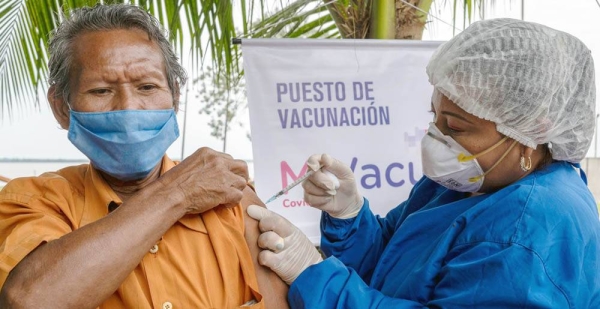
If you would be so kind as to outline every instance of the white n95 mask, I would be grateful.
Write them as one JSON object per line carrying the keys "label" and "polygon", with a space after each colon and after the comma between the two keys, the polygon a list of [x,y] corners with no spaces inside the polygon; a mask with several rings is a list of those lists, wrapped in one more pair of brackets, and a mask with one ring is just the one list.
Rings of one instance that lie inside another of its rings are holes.
{"label": "white n95 mask", "polygon": [[503,143],[509,137],[505,137],[491,147],[475,155],[472,155],[451,137],[444,134],[431,122],[427,133],[423,138],[421,144],[421,150],[423,171],[424,175],[430,179],[451,190],[463,192],[477,192],[482,186],[485,176],[499,164],[516,144],[516,140],[496,163],[486,172],[483,171],[476,158],[485,154],[491,151]]}

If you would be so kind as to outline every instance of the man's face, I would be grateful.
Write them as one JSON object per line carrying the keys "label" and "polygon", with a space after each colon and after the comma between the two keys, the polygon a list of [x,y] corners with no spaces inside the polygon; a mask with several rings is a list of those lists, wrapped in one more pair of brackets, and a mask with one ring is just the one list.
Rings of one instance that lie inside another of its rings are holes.
{"label": "man's face", "polygon": [[149,110],[168,109],[173,107],[173,97],[168,85],[165,67],[160,48],[156,43],[150,40],[145,32],[137,29],[123,30],[95,31],[82,34],[77,37],[73,45],[74,64],[70,78],[71,93],[69,102],[73,110],[81,112],[97,112],[121,110]]}

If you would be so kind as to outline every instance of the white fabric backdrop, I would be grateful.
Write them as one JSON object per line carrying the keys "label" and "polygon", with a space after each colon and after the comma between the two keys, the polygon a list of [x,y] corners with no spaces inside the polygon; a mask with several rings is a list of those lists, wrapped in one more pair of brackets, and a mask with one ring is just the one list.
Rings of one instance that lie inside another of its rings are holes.
{"label": "white fabric backdrop", "polygon": [[[427,80],[425,68],[431,55],[440,42],[387,40],[243,39],[242,46],[252,137],[256,191],[263,202],[306,172],[305,160],[313,153],[328,153],[346,163],[353,169],[361,193],[368,198],[375,213],[384,215],[393,207],[405,200],[414,184],[423,175],[420,160],[420,141],[433,116],[429,113],[432,89]],[[281,214],[303,230],[316,245],[320,242],[319,221],[321,212],[303,203],[303,189],[299,186],[267,205],[269,209]]]}

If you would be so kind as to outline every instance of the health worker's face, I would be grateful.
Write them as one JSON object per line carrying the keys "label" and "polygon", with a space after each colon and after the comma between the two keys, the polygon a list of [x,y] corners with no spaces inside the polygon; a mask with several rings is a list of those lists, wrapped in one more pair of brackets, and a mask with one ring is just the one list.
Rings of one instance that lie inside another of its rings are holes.
{"label": "health worker's face", "polygon": [[[146,33],[137,29],[120,29],[114,30],[89,32],[78,35],[73,44],[74,65],[70,73],[70,82],[71,92],[69,100],[72,109],[81,112],[99,112],[121,110],[147,110],[168,109],[173,107],[173,97],[168,85],[165,66],[161,51],[158,45],[148,37]],[[63,128],[68,128],[69,121],[67,105],[61,100],[52,105],[57,119]]]}
{"label": "health worker's face", "polygon": [[[432,104],[432,110],[434,114],[434,122],[436,126],[444,135],[448,135],[473,155],[477,154],[488,149],[505,137],[496,130],[496,126],[493,122],[476,117],[466,112],[446,97],[441,94]],[[523,176],[523,172],[520,168],[519,162],[523,148],[520,143],[509,151],[507,155],[490,173],[486,175],[482,186],[479,192],[491,192],[499,189],[517,180]],[[484,172],[488,171],[502,156],[509,148],[514,141],[509,138],[498,146],[488,153],[480,156],[476,159]]]}

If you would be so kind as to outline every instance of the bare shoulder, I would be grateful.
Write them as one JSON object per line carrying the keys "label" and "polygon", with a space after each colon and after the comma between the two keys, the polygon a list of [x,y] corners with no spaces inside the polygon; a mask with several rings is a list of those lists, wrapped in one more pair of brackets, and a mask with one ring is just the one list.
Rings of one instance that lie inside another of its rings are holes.
{"label": "bare shoulder", "polygon": [[257,205],[265,207],[264,203],[258,198],[251,186],[247,186],[244,193],[241,203],[244,215],[245,229],[245,238],[251,253],[256,272],[260,292],[263,296],[265,301],[265,308],[270,309],[289,308],[287,300],[288,285],[283,281],[273,272],[268,268],[258,264],[258,256],[260,249],[257,244],[258,237],[260,234],[257,221],[249,217],[246,212],[246,208],[250,205]]}

